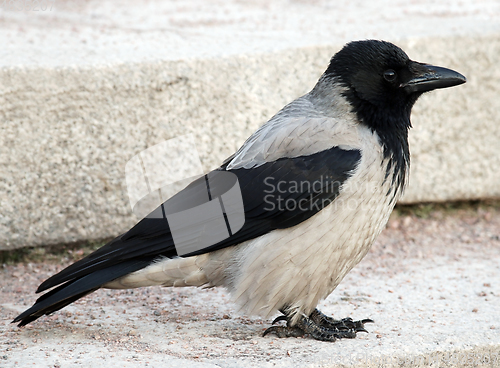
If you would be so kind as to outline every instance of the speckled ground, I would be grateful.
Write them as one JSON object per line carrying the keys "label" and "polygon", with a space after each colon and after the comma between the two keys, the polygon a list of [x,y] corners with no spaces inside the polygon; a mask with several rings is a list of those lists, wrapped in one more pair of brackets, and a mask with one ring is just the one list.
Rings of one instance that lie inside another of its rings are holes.
{"label": "speckled ground", "polygon": [[440,209],[420,210],[420,218],[413,212],[401,211],[392,217],[387,227],[365,259],[350,273],[336,291],[319,305],[322,311],[337,317],[372,318],[376,322],[366,326],[370,333],[359,335],[357,339],[325,343],[306,338],[279,339],[274,336],[261,337],[271,321],[238,314],[225,291],[221,289],[164,289],[157,287],[123,291],[101,290],[48,317],[43,318],[20,330],[8,322],[35,300],[34,290],[39,283],[64,266],[52,263],[4,265],[0,273],[0,314],[1,318],[0,343],[0,367],[64,367],[68,366],[117,367],[328,367],[423,366],[440,361],[441,366],[474,366],[496,367],[500,365],[500,223],[500,206],[484,204],[451,210]]}

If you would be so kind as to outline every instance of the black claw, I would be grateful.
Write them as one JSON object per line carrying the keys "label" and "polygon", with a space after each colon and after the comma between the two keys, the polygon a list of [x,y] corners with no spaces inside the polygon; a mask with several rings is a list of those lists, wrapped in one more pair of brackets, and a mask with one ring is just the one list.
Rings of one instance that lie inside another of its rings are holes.
{"label": "black claw", "polygon": [[265,330],[262,336],[264,337],[268,334],[272,333],[276,333],[277,335],[277,331],[275,331],[275,326],[271,327],[270,327]]}
{"label": "black claw", "polygon": [[355,331],[358,332],[364,332],[368,333],[368,332],[364,327],[364,323],[373,323],[373,320],[369,319],[365,319],[358,321],[354,322],[355,324]]}
{"label": "black claw", "polygon": [[272,325],[273,325],[280,321],[287,321],[287,317],[284,315],[280,315],[282,316],[279,316],[273,320]]}

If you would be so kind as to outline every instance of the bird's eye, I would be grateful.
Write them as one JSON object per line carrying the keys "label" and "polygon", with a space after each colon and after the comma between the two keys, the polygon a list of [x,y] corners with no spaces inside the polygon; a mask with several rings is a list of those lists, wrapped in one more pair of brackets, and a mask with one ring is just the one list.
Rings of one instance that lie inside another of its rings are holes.
{"label": "bird's eye", "polygon": [[393,82],[397,77],[397,75],[395,71],[391,69],[384,71],[384,79],[388,81],[389,82]]}

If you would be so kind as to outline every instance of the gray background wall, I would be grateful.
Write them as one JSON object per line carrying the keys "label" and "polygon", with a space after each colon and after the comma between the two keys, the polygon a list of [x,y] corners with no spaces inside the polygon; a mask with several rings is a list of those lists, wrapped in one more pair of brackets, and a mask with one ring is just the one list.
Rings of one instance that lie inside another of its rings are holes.
{"label": "gray background wall", "polygon": [[412,59],[457,69],[469,79],[465,85],[424,95],[414,109],[410,142],[412,155],[410,185],[402,202],[442,201],[500,197],[500,104],[499,100],[500,6],[495,2],[442,3],[382,2],[350,5],[347,1],[331,4],[321,0],[311,5],[299,2],[251,3],[227,2],[221,5],[211,0],[202,9],[190,3],[154,2],[144,6],[135,2],[56,2],[52,11],[41,14],[7,11],[1,14],[0,44],[4,45],[0,61],[0,250],[25,246],[53,244],[110,237],[125,231],[137,221],[130,209],[125,184],[125,164],[132,156],[153,145],[182,134],[194,133],[204,169],[214,168],[242,144],[246,137],[288,102],[310,90],[326,67],[331,56],[346,42],[353,39],[375,38],[389,40],[401,46]]}

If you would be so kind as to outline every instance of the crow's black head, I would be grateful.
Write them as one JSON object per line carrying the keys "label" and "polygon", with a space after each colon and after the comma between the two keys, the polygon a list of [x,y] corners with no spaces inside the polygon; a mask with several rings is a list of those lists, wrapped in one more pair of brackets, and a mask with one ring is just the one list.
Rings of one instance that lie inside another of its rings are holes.
{"label": "crow's black head", "polygon": [[350,42],[332,58],[329,66],[325,73],[326,77],[333,77],[348,89],[345,96],[353,106],[361,121],[376,130],[393,129],[399,127],[407,129],[410,125],[409,119],[412,106],[422,93],[430,90],[457,85],[465,82],[465,77],[451,70],[411,61],[403,50],[389,42],[372,40]]}
{"label": "crow's black head", "polygon": [[377,133],[384,148],[384,156],[389,160],[387,166],[387,175],[393,170],[393,184],[400,187],[404,185],[409,161],[408,130],[411,126],[410,119],[411,108],[421,94],[434,89],[448,87],[464,83],[466,78],[453,70],[411,61],[403,50],[389,42],[372,40],[350,42],[333,57],[320,83],[340,83],[344,88],[343,94],[350,104],[360,123],[364,124]]}

